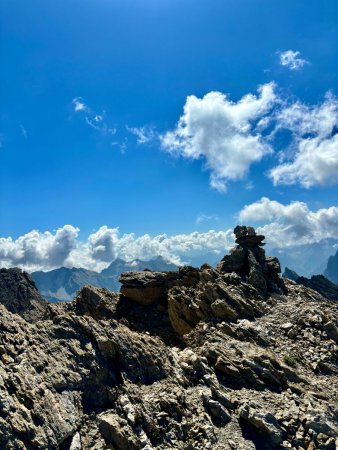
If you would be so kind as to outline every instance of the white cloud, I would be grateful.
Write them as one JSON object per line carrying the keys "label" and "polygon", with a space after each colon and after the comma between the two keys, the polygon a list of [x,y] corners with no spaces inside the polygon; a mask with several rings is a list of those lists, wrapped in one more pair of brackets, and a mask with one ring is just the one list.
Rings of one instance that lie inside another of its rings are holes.
{"label": "white cloud", "polygon": [[304,66],[305,65],[309,63],[308,61],[300,57],[300,53],[299,51],[287,50],[288,51],[281,52],[279,53],[280,59],[280,64],[292,70],[298,70]]}
{"label": "white cloud", "polygon": [[246,206],[239,212],[239,219],[241,223],[249,224],[264,223],[264,225],[258,228],[258,232],[266,235],[269,245],[284,247],[291,245],[297,245],[317,242],[327,238],[338,238],[338,207],[334,206],[327,208],[318,209],[317,211],[311,211],[306,203],[296,201],[286,205],[268,198],[263,197],[258,201]]}
{"label": "white cloud", "polygon": [[74,111],[77,112],[82,111],[86,111],[89,109],[81,97],[77,97],[72,100],[72,103],[74,107]]}
{"label": "white cloud", "polygon": [[232,230],[222,231],[210,231],[203,233],[193,232],[189,234],[184,234],[169,236],[165,234],[154,236],[146,234],[138,237],[133,234],[120,234],[118,228],[110,228],[103,226],[98,230],[88,236],[87,240],[83,242],[77,239],[78,229],[68,224],[54,233],[33,231],[14,240],[10,238],[0,238],[0,266],[7,267],[18,266],[29,271],[40,270],[49,270],[60,266],[71,267],[81,267],[93,270],[101,270],[117,257],[130,261],[137,259],[148,260],[159,255],[170,261],[180,264],[191,258],[204,255],[209,252],[220,253],[220,258],[233,244]]}
{"label": "white cloud", "polygon": [[156,136],[156,133],[155,133],[153,128],[148,126],[138,127],[128,127],[127,125],[126,129],[131,133],[136,136],[138,145],[139,144],[146,144],[154,140]]}
{"label": "white cloud", "polygon": [[5,267],[12,266],[24,267],[28,270],[32,270],[42,268],[52,268],[62,266],[76,246],[76,240],[79,230],[71,225],[66,225],[52,233],[48,231],[43,233],[34,230],[14,240],[10,237],[6,238],[0,238],[0,264]]}
{"label": "white cloud", "polygon": [[207,169],[211,171],[210,182],[211,186],[221,191],[225,191],[228,182],[244,178],[252,164],[259,161],[266,155],[272,152],[270,145],[262,136],[261,131],[267,124],[266,117],[278,100],[275,91],[275,83],[269,83],[259,87],[258,96],[250,94],[246,95],[237,102],[230,101],[227,96],[219,92],[210,92],[200,99],[193,95],[187,97],[183,113],[175,129],[161,136],[161,142],[164,149],[172,154],[191,159],[203,159]]}
{"label": "white cloud", "polygon": [[106,262],[110,262],[116,259],[117,255],[117,250],[119,238],[118,237],[119,232],[117,228],[109,228],[106,226],[102,226],[98,231],[90,235],[88,239],[88,243],[91,255],[93,259],[102,261]]}
{"label": "white cloud", "polygon": [[322,104],[312,106],[308,106],[298,102],[282,109],[276,114],[277,128],[290,130],[294,136],[290,148],[292,156],[292,160],[280,164],[271,170],[270,175],[275,185],[280,184],[294,184],[298,183],[307,188],[317,185],[326,185],[338,183],[338,101],[333,95],[329,93]]}

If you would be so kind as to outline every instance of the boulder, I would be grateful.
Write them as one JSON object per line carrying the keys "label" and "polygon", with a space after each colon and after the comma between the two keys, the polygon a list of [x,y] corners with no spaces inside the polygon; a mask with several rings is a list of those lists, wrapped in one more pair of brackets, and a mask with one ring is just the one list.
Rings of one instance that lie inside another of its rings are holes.
{"label": "boulder", "polygon": [[102,288],[96,288],[92,286],[88,285],[82,288],[79,292],[77,296],[74,301],[75,305],[76,312],[81,315],[88,315],[96,319],[100,319],[105,318],[105,319],[112,318],[114,314],[114,308],[117,302],[118,298],[118,294],[110,292],[106,289]]}
{"label": "boulder", "polygon": [[243,247],[254,247],[260,245],[264,245],[263,241],[266,237],[262,235],[257,235],[253,227],[247,226],[238,226],[234,229],[234,233],[236,237],[236,238],[235,242]]}
{"label": "boulder", "polygon": [[246,405],[240,409],[239,414],[240,418],[248,423],[261,434],[265,441],[270,442],[272,448],[276,448],[282,443],[283,439],[283,432],[276,419],[271,413],[257,409],[253,406]]}
{"label": "boulder", "polygon": [[120,291],[122,295],[142,305],[149,305],[153,304],[157,301],[164,298],[166,291],[166,287],[167,277],[166,273],[146,271],[134,271],[132,272],[126,272],[122,274],[119,280],[122,285]]}

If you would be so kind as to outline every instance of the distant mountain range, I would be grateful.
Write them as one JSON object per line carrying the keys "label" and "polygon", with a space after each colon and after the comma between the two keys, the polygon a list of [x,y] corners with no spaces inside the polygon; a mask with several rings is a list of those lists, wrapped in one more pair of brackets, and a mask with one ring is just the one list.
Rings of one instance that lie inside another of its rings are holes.
{"label": "distant mountain range", "polygon": [[161,255],[148,261],[143,261],[138,259],[131,262],[127,262],[118,258],[114,261],[105,269],[99,273],[81,268],[67,268],[63,267],[47,272],[39,271],[30,273],[41,295],[50,302],[67,301],[71,300],[76,294],[79,289],[88,284],[97,287],[103,287],[113,291],[119,291],[120,287],[119,278],[122,272],[134,270],[140,271],[145,269],[149,269],[153,271],[169,271],[178,270],[177,266],[164,260]]}
{"label": "distant mountain range", "polygon": [[[148,261],[136,259],[130,263],[118,258],[100,273],[82,268],[66,268],[62,267],[48,272],[33,272],[31,275],[43,297],[52,302],[57,302],[63,300],[71,300],[80,288],[87,284],[97,287],[103,287],[113,291],[119,291],[120,287],[119,278],[122,272],[134,270],[143,270],[147,268],[153,271],[166,271],[177,270],[177,266],[167,262],[163,257],[159,256]],[[333,283],[338,284],[338,251],[333,255],[334,250],[338,243],[336,239],[327,239],[318,243],[288,247],[288,249],[267,247],[267,253],[278,257],[281,263],[282,268],[290,267],[295,273],[296,278],[322,274]],[[203,255],[199,255],[189,259],[183,258],[189,264],[197,268],[206,262],[215,267],[221,256],[211,252]],[[290,271],[288,278],[291,278]]]}
{"label": "distant mountain range", "polygon": [[[300,276],[311,277],[312,275],[323,274],[332,281],[338,283],[338,256],[336,255],[336,263],[335,267],[332,260],[332,267],[333,273],[327,273],[326,269],[329,259],[337,249],[338,241],[337,239],[326,239],[316,243],[300,245],[296,245],[285,248],[271,247],[267,245],[267,254],[278,257],[280,261],[282,268],[288,267],[297,272]],[[332,277],[334,272],[336,275],[336,281]]]}

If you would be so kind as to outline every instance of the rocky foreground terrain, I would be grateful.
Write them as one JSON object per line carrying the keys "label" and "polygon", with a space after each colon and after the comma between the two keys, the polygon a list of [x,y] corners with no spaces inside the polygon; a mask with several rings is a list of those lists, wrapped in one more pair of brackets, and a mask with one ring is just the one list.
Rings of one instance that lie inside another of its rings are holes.
{"label": "rocky foreground terrain", "polygon": [[39,308],[34,284],[28,276],[13,269],[0,272],[1,305],[0,312],[0,449],[132,450],[171,449],[194,450],[217,449],[232,450],[269,449],[335,449],[338,427],[338,368],[337,364],[338,322],[337,302],[323,298],[318,292],[280,277],[280,265],[276,258],[266,257],[262,247],[264,236],[257,236],[251,227],[236,227],[237,246],[214,269],[207,264],[198,269],[183,267],[177,272],[128,272],[121,276],[121,293],[85,286],[72,302],[46,305],[41,298]]}

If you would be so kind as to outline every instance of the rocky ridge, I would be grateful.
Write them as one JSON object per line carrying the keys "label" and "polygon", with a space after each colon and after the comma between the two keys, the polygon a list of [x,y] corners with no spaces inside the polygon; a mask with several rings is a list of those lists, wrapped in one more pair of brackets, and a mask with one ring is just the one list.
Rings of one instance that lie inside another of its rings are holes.
{"label": "rocky ridge", "polygon": [[177,272],[134,272],[121,275],[121,294],[88,286],[84,287],[72,302],[49,305],[49,317],[31,323],[0,304],[0,448],[9,449],[126,450],[130,449],[239,450],[263,449],[334,450],[338,417],[337,401],[338,389],[337,347],[338,339],[338,321],[337,304],[324,298],[316,291],[280,277],[278,259],[266,257],[262,245],[264,236],[257,236],[251,227],[235,228],[238,246],[214,269],[207,264],[198,269],[183,267]]}
{"label": "rocky ridge", "polygon": [[298,284],[300,284],[310,288],[320,293],[323,297],[334,300],[338,300],[338,285],[332,282],[323,275],[314,275],[310,278],[299,276],[296,272],[291,270],[286,267],[282,277],[295,281]]}

